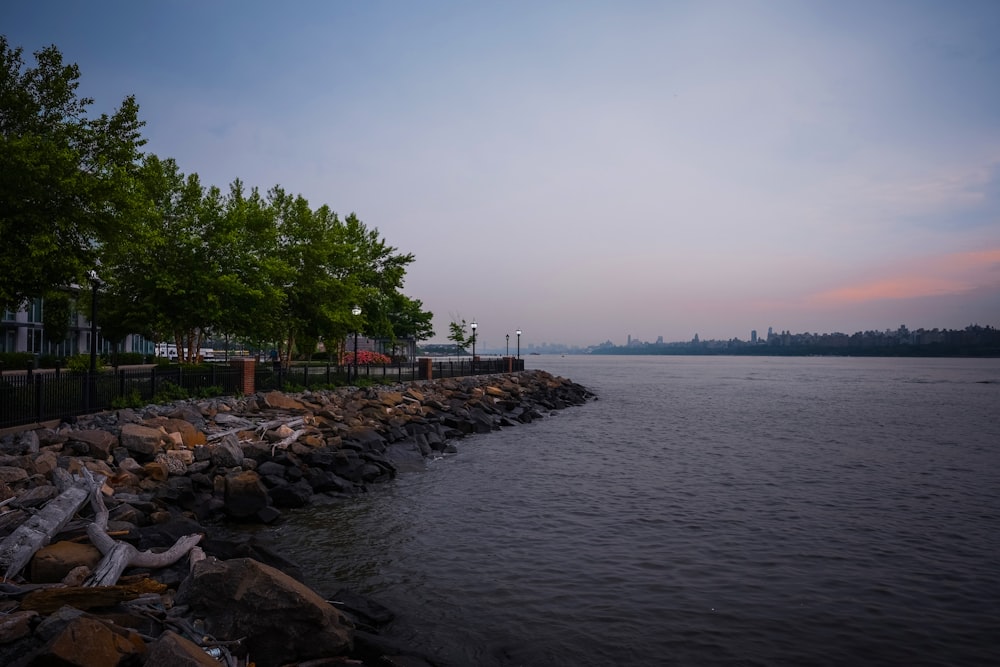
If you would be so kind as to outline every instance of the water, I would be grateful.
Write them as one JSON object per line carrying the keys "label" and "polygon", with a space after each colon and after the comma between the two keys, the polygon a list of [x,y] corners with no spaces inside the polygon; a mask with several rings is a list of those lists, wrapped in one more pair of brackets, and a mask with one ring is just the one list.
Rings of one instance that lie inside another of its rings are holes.
{"label": "water", "polygon": [[387,605],[400,615],[388,631],[449,665],[511,666],[516,665],[1000,665],[1000,360],[919,359],[529,356],[528,365],[576,380],[597,392],[600,400],[553,414],[535,423],[461,441],[460,454],[431,463],[425,473],[409,473],[356,500],[302,511],[273,532],[322,593],[347,585]]}

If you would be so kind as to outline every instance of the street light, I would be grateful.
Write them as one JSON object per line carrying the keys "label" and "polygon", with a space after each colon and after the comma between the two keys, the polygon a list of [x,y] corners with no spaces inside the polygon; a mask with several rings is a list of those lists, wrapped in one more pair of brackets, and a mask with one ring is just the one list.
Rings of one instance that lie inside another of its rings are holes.
{"label": "street light", "polygon": [[352,309],[351,312],[355,319],[354,348],[354,357],[353,361],[354,367],[354,381],[357,382],[358,378],[358,323],[356,318],[361,314],[362,310],[359,306],[355,305]]}
{"label": "street light", "polygon": [[98,289],[103,283],[97,273],[96,269],[91,269],[88,273],[88,278],[91,283],[92,289],[92,297],[90,321],[90,358],[88,386],[88,409],[92,409],[96,402],[96,381],[97,359],[97,301]]}
{"label": "street light", "polygon": [[475,352],[476,336],[477,322],[473,321],[470,326],[472,330],[472,371],[475,375],[475,366],[476,356]]}
{"label": "street light", "polygon": [[509,357],[509,343],[510,333],[506,334],[506,357]]}
{"label": "street light", "polygon": [[520,356],[520,351],[519,353],[520,345],[520,338],[522,333],[523,332],[519,329],[516,330],[517,342],[517,357],[519,360]]}

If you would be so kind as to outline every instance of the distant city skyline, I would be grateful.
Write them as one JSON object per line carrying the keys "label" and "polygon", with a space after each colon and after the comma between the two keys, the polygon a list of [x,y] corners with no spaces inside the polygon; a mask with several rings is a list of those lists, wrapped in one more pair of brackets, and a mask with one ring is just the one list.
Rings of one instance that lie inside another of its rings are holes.
{"label": "distant city skyline", "polygon": [[[544,341],[540,343],[521,343],[521,352],[527,352],[550,349],[554,353],[576,350],[585,350],[609,344],[618,347],[625,347],[630,345],[643,346],[654,344],[667,345],[684,344],[693,342],[712,343],[735,341],[750,343],[754,342],[753,334],[757,333],[760,343],[766,342],[773,334],[779,336],[854,336],[858,334],[908,334],[954,331],[964,331],[967,327],[997,330],[998,326],[987,323],[971,323],[963,327],[952,328],[932,327],[910,327],[904,323],[893,327],[848,331],[839,330],[827,331],[795,331],[770,327],[762,331],[751,329],[747,337],[735,336],[724,338],[708,338],[696,334],[686,339],[668,340],[661,335],[652,340],[645,340],[626,334],[624,342],[611,339],[597,341],[582,345],[555,341]],[[496,347],[489,344],[483,345],[481,339],[477,344],[482,354],[492,354],[507,353],[507,345]],[[425,341],[421,344],[443,345],[454,345],[454,343],[435,341]],[[510,347],[510,355],[514,354],[517,347]]]}
{"label": "distant city skyline", "polygon": [[40,0],[0,3],[0,30],[33,64],[32,52],[53,43],[81,72],[79,94],[94,98],[93,113],[110,112],[127,95],[136,95],[149,153],[176,159],[180,169],[224,190],[236,179],[265,191],[275,185],[377,228],[389,244],[414,256],[403,290],[434,313],[435,340],[446,340],[451,319],[478,320],[482,342],[496,349],[520,326],[524,345],[555,341],[583,346],[600,341],[746,337],[753,323],[792,331],[879,330],[907,322],[948,329],[996,319],[1000,301],[1000,2],[806,2],[779,0],[584,3],[570,2],[296,2],[281,6],[255,0],[152,2]]}

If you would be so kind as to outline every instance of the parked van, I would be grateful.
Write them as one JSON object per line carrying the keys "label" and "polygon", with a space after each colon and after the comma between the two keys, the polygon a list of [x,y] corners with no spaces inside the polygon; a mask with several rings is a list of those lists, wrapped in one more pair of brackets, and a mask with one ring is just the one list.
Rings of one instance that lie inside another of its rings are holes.
{"label": "parked van", "polygon": [[[164,357],[173,362],[177,362],[179,357],[176,345],[164,343],[159,343],[156,348],[156,356]],[[203,361],[210,362],[215,360],[214,348],[199,348],[199,358]]]}

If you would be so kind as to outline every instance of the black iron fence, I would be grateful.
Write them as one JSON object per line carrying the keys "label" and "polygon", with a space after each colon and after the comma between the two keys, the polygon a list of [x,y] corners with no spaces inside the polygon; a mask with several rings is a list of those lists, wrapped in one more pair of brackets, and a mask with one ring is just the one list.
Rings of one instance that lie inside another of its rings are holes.
{"label": "black iron fence", "polygon": [[[109,409],[138,406],[183,398],[238,394],[243,389],[241,369],[223,364],[206,364],[199,366],[152,366],[121,368],[109,371],[75,373],[55,371],[14,372],[0,373],[0,428],[71,417]],[[354,384],[391,383],[422,379],[437,379],[523,370],[524,362],[520,359],[492,358],[480,359],[457,358],[426,362],[417,361],[384,365],[360,365],[356,368],[345,365],[313,363],[277,368],[268,363],[255,365],[255,389],[259,391],[273,390],[296,391]]]}
{"label": "black iron fence", "polygon": [[[275,389],[288,391],[327,386],[373,383],[402,382],[420,379],[436,379],[508,372],[507,358],[481,358],[474,360],[466,358],[457,358],[430,362],[430,377],[424,377],[421,360],[381,365],[381,364],[360,365],[356,368],[350,365],[337,365],[318,362],[307,364],[298,363],[288,367],[280,367],[268,364],[258,364],[255,373],[255,387],[259,390]],[[510,370],[523,370],[524,362],[520,359],[510,359]]]}
{"label": "black iron fence", "polygon": [[77,373],[53,371],[17,372],[0,374],[0,428],[69,417],[115,408],[143,405],[160,400],[167,401],[185,397],[233,394],[239,390],[241,377],[239,369],[226,366],[207,365],[198,367],[168,366],[131,367],[107,371]]}

